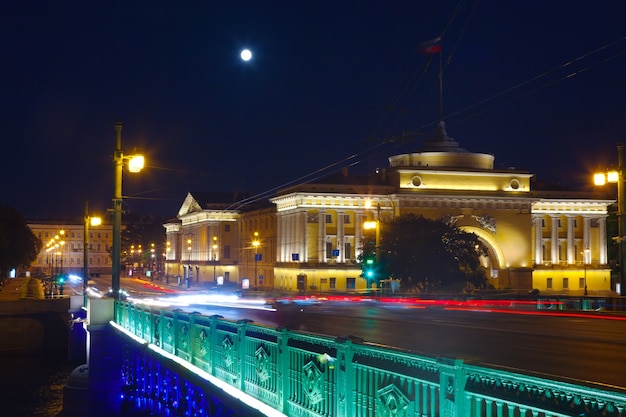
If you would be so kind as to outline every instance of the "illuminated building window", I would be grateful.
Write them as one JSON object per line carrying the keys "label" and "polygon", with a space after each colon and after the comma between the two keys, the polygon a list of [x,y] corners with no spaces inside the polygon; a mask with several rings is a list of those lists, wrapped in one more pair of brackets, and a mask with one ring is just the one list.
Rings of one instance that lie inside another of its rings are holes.
{"label": "illuminated building window", "polygon": [[346,289],[355,289],[356,287],[356,278],[350,278],[350,277],[346,279]]}

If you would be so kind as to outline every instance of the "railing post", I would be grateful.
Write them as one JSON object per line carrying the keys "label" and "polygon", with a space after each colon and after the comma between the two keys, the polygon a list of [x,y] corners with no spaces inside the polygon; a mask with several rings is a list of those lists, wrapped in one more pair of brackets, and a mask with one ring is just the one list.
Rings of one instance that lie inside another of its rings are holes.
{"label": "railing post", "polygon": [[354,393],[357,388],[354,384],[355,377],[353,365],[354,349],[352,340],[347,338],[340,337],[335,340],[337,351],[335,360],[336,392],[335,391],[337,417],[349,417],[355,415]]}
{"label": "railing post", "polygon": [[277,386],[277,402],[281,408],[277,411],[286,412],[288,404],[288,399],[291,394],[289,391],[289,360],[288,343],[290,336],[288,329],[283,327],[277,329],[277,335],[278,357],[276,358],[277,370],[279,382]]}
{"label": "railing post", "polygon": [[247,319],[237,320],[237,333],[236,352],[238,359],[239,372],[239,376],[238,387],[241,392],[246,392],[245,387],[245,381],[246,375],[245,371],[246,367],[246,355],[245,342],[247,327],[247,323],[251,322],[252,320]]}
{"label": "railing post", "polygon": [[459,359],[440,357],[438,360],[440,366],[439,377],[440,375],[439,415],[443,415],[452,417],[456,416],[461,417],[466,415],[465,408],[465,393],[466,377],[463,365],[463,361]]}
{"label": "railing post", "polygon": [[210,318],[210,340],[209,367],[209,371],[212,376],[215,376],[215,366],[216,362],[215,355],[217,355],[217,347],[219,344],[218,338],[217,327],[218,319],[223,317],[219,315],[211,315]]}

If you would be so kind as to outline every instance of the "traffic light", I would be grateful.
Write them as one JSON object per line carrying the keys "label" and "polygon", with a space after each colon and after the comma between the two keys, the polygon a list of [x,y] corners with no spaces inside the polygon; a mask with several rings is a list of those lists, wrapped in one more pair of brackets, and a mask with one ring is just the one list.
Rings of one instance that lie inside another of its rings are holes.
{"label": "traffic light", "polygon": [[369,279],[373,279],[375,276],[375,260],[373,256],[368,256],[365,260],[365,266],[364,270],[365,274],[365,277]]}

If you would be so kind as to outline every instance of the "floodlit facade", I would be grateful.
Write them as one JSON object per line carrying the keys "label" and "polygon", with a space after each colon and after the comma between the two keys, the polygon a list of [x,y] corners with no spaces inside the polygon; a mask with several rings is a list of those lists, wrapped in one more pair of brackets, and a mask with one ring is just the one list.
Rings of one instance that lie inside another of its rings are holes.
{"label": "floodlit facade", "polygon": [[[82,276],[84,267],[84,223],[65,221],[27,221],[28,226],[32,231],[42,242],[43,246],[35,261],[31,264],[30,271],[32,275],[40,277],[56,275],[62,273],[72,273]],[[112,225],[108,224],[103,224],[99,226],[90,226],[88,240],[88,265],[90,273],[99,274],[111,274]]]}
{"label": "floodlit facade", "polygon": [[[173,268],[198,274],[205,280],[211,277],[212,260],[216,259],[222,273],[230,282],[260,287],[293,291],[362,291],[371,285],[361,274],[361,267],[357,261],[364,237],[373,238],[369,233],[381,233],[380,229],[368,230],[363,226],[372,221],[381,228],[385,220],[407,213],[415,213],[431,219],[444,219],[469,232],[475,233],[488,249],[488,254],[482,261],[489,274],[489,282],[493,288],[575,294],[609,294],[615,291],[607,258],[607,236],[606,221],[612,200],[595,198],[593,193],[532,190],[532,173],[514,169],[494,170],[494,155],[468,152],[447,135],[444,122],[440,122],[436,136],[425,143],[421,152],[389,156],[389,167],[367,176],[353,176],[346,170],[337,175],[283,189],[270,199],[271,207],[252,207],[231,202],[229,206],[211,205],[208,194],[189,193],[175,220],[165,225],[173,250],[167,258]],[[217,256],[210,245],[215,236],[220,243]]]}

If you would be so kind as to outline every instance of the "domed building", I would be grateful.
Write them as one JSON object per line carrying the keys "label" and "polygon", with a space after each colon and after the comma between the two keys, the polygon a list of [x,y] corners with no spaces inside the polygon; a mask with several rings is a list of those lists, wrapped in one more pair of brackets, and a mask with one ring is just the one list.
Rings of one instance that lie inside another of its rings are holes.
{"label": "domed building", "polygon": [[[612,291],[610,270],[608,266],[606,221],[611,200],[593,198],[591,193],[531,190],[532,173],[515,169],[494,170],[494,155],[466,151],[446,132],[445,123],[441,121],[433,138],[426,141],[420,152],[389,156],[389,167],[371,175],[351,175],[346,169],[339,174],[280,190],[277,196],[270,199],[273,208],[228,211],[228,219],[236,224],[238,248],[233,259],[230,275],[236,282],[252,274],[254,285],[294,291],[357,291],[366,289],[368,284],[357,261],[367,222],[387,219],[409,212],[433,219],[445,219],[466,231],[475,233],[488,249],[488,255],[481,260],[489,273],[490,284],[495,288],[529,291],[535,289],[544,293],[607,294]],[[176,240],[185,234],[185,224],[204,215],[180,210],[177,222],[170,223],[170,231],[178,230]],[[218,231],[217,213],[212,213],[213,221],[207,228]],[[195,197],[190,193],[183,207],[202,207],[189,201]],[[258,280],[261,269],[264,279]],[[256,246],[251,245],[252,241],[261,242]]]}

